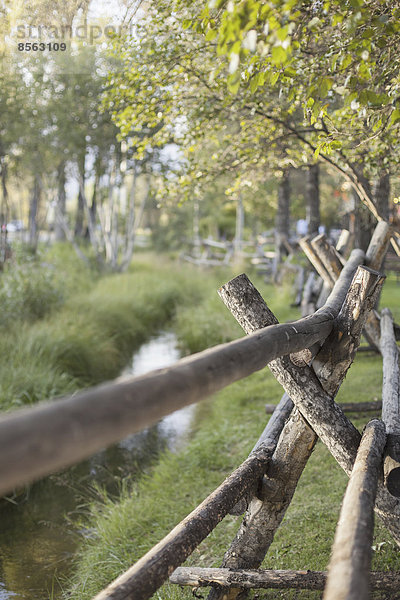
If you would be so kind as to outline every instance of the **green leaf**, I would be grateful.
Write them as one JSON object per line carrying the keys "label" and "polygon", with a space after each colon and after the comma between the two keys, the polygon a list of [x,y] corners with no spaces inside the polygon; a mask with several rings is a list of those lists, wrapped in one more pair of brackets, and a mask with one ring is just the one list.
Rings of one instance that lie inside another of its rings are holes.
{"label": "green leaf", "polygon": [[288,76],[289,77],[295,77],[297,74],[297,72],[293,67],[289,66],[287,67],[286,67],[284,71],[284,75]]}
{"label": "green leaf", "polygon": [[320,153],[322,149],[323,144],[319,144],[316,148],[314,152],[314,157],[317,158],[318,158]]}
{"label": "green leaf", "polygon": [[231,94],[236,95],[240,87],[240,73],[236,71],[236,72],[229,76],[228,76],[227,80],[228,90],[229,90]]}
{"label": "green leaf", "polygon": [[344,58],[341,65],[341,70],[344,70],[351,64],[352,60],[353,60],[351,55],[349,54],[344,57]]}
{"label": "green leaf", "polygon": [[208,41],[212,41],[216,38],[218,34],[217,30],[213,29],[209,29],[205,37],[206,40]]}
{"label": "green leaf", "polygon": [[277,82],[279,78],[279,72],[276,71],[271,75],[270,82],[273,87]]}
{"label": "green leaf", "polygon": [[332,87],[333,83],[333,79],[328,77],[326,77],[321,80],[319,88],[320,97],[323,98],[327,97],[328,92]]}
{"label": "green leaf", "polygon": [[390,117],[390,124],[394,125],[395,124],[400,121],[400,109],[396,109],[398,108],[394,109]]}
{"label": "green leaf", "polygon": [[287,54],[285,50],[282,46],[274,46],[272,49],[271,55],[273,64],[278,65],[282,65],[287,59]]}

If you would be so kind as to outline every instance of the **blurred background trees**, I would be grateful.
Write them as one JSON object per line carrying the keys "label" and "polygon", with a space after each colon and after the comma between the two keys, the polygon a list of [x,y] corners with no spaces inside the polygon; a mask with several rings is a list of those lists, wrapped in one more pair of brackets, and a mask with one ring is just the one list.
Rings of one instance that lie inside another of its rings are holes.
{"label": "blurred background trees", "polygon": [[97,2],[48,3],[38,0],[28,10],[24,3],[3,3],[1,28],[9,47],[1,58],[0,114],[1,236],[13,236],[23,227],[25,240],[34,252],[39,239],[69,240],[83,259],[86,246],[102,268],[126,269],[138,241],[153,244],[156,249],[194,252],[204,238],[233,242],[236,249],[264,233],[274,234],[276,251],[284,256],[292,238],[305,232],[304,221],[309,233],[346,227],[352,228],[358,244],[363,247],[377,216],[397,223],[398,169],[398,140],[400,113],[397,97],[399,82],[397,63],[399,28],[398,9],[387,2],[307,2],[245,0],[241,2],[161,0],[154,2],[121,2],[118,17],[121,24],[130,25],[129,33],[118,31],[97,43],[90,39],[70,41],[65,52],[20,52],[9,34],[16,23],[49,26],[53,23],[90,28]]}

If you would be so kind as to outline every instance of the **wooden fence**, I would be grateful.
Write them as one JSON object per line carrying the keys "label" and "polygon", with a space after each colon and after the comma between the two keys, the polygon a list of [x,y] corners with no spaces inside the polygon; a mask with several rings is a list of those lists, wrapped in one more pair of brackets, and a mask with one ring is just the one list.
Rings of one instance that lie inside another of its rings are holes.
{"label": "wooden fence", "polygon": [[[377,312],[375,308],[384,280],[380,270],[390,239],[390,227],[381,221],[376,229],[367,252],[354,249],[347,260],[322,237],[303,240],[302,246],[324,282],[318,302],[324,301],[321,308],[293,323],[280,324],[246,275],[238,276],[220,289],[221,298],[248,335],[243,338],[205,351],[179,361],[172,367],[120,382],[105,384],[70,397],[6,415],[0,421],[0,490],[3,495],[16,487],[84,459],[98,450],[150,425],[177,409],[197,401],[268,365],[285,392],[249,457],[206,499],[149,552],[98,595],[95,600],[147,600],[167,579],[180,585],[211,586],[209,600],[233,599],[244,596],[246,589],[265,587],[311,589],[325,589],[324,599],[367,598],[370,589],[398,590],[400,573],[369,573],[374,509],[400,546],[400,427],[398,354],[395,331],[390,311]],[[288,508],[302,472],[318,438],[324,443],[350,478],[343,504],[328,572],[264,571],[258,569]],[[383,357],[382,420],[372,419],[361,436],[334,399],[356,353],[362,332]],[[246,516],[225,555],[220,569],[178,568],[201,542],[230,511],[236,514],[246,511]],[[302,306],[314,309],[311,295]]]}

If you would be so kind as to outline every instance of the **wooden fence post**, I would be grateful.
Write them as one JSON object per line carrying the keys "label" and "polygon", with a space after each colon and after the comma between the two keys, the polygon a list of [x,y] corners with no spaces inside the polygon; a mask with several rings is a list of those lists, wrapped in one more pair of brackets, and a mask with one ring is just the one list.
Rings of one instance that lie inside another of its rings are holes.
{"label": "wooden fence post", "polygon": [[336,247],[337,252],[345,259],[347,259],[350,253],[352,245],[354,241],[353,237],[349,230],[342,229],[341,233],[337,242]]}
{"label": "wooden fence post", "polygon": [[310,236],[305,236],[299,240],[299,244],[305,254],[318,274],[329,287],[332,287],[334,283],[334,279],[332,278],[330,274],[327,270],[318,254],[315,251],[312,245]]}
{"label": "wooden fence post", "polygon": [[333,330],[314,359],[312,366],[325,391],[334,399],[347,371],[352,363],[359,345],[362,331],[368,312],[374,307],[376,298],[379,293],[385,278],[378,273],[365,267],[359,267],[354,277],[349,292],[336,320]]}
{"label": "wooden fence post", "polygon": [[393,321],[390,309],[384,308],[381,313],[381,334],[380,345],[383,358],[382,412],[382,419],[385,424],[388,436],[384,464],[384,476],[385,484],[391,494],[400,498],[400,383],[399,360],[399,353],[395,338],[393,327]]}
{"label": "wooden fence post", "polygon": [[[317,438],[312,430],[305,422],[296,409],[291,415],[284,428],[273,456],[273,467],[267,471],[268,478],[264,480],[263,499],[254,497],[250,503],[244,519],[236,536],[223,558],[223,567],[236,568],[254,568],[261,564],[294,494],[298,480],[311,453]],[[276,324],[277,320],[268,308],[258,291],[249,280],[246,275],[242,274],[220,288],[219,293],[223,301],[246,332],[251,333],[259,328],[272,324]],[[224,589],[212,590],[208,596],[209,600],[227,599],[232,600],[241,593],[241,589],[233,588],[228,591]]]}
{"label": "wooden fence post", "polygon": [[385,427],[381,421],[373,420],[365,428],[346,490],[336,531],[328,573],[326,588],[323,596],[324,600],[367,600],[369,596],[369,583],[374,520],[373,513],[378,479],[381,475],[382,465],[382,455],[386,440]]}
{"label": "wooden fence post", "polygon": [[333,246],[329,243],[325,234],[320,234],[311,240],[311,245],[320,260],[329,274],[334,283],[340,275],[343,265],[342,258]]}

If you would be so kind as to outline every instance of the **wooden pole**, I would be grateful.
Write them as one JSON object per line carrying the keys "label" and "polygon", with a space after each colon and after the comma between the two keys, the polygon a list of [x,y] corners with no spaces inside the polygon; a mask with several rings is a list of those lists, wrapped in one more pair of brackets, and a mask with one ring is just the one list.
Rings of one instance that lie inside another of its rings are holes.
{"label": "wooden pole", "polygon": [[400,498],[400,386],[399,353],[395,338],[393,327],[393,321],[390,309],[386,308],[381,311],[381,335],[380,344],[383,360],[382,412],[382,419],[385,424],[388,436],[384,464],[384,476],[385,484],[392,495]]}
{"label": "wooden pole", "polygon": [[131,434],[155,423],[163,417],[178,409],[198,401],[266,366],[268,362],[278,356],[301,350],[327,337],[333,325],[334,310],[329,306],[314,315],[291,324],[278,324],[238,340],[209,349],[181,360],[171,367],[154,371],[146,375],[129,378],[123,381],[107,383],[66,398],[9,413],[0,418],[0,495],[11,492],[14,488],[31,482],[38,478],[78,462],[107,446]]}
{"label": "wooden pole", "polygon": [[[384,221],[379,221],[372,236],[366,252],[366,265],[371,268],[377,271],[381,271],[387,251],[392,231],[388,223]],[[364,334],[369,343],[380,352],[380,321],[379,313],[375,310],[371,310],[365,323],[364,330]]]}
{"label": "wooden pole", "polygon": [[[295,408],[292,413],[283,430],[262,486],[257,495],[251,501],[237,534],[224,556],[221,566],[232,568],[255,568],[261,564],[292,499],[300,477],[318,438]],[[208,600],[215,599],[233,600],[241,591],[234,588],[229,590],[212,590],[208,596]]]}
{"label": "wooden pole", "polygon": [[301,301],[301,314],[303,318],[315,312],[315,303],[313,300],[314,285],[316,276],[314,271],[311,271],[308,276],[305,284]]}
{"label": "wooden pole", "polygon": [[249,489],[255,486],[264,473],[274,448],[268,446],[264,443],[209,496],[165,537],[135,564],[96,596],[94,600],[147,600],[162,584],[168,577],[193,551],[199,544],[216,526],[242,497],[247,494]]}
{"label": "wooden pole", "polygon": [[384,261],[389,245],[392,232],[390,225],[384,221],[379,221],[371,238],[366,254],[366,265],[372,269],[376,270],[380,270]]}
{"label": "wooden pole", "polygon": [[326,588],[323,596],[324,600],[367,600],[369,596],[369,575],[372,552],[371,548],[373,536],[373,514],[378,478],[381,474],[382,456],[386,440],[385,427],[381,421],[373,420],[365,428],[344,498],[333,546],[331,559],[329,564]]}
{"label": "wooden pole", "polygon": [[329,274],[334,283],[340,275],[343,266],[342,259],[334,247],[329,244],[326,234],[320,234],[311,240],[311,245],[315,253],[319,258],[322,263]]}
{"label": "wooden pole", "polygon": [[324,389],[334,399],[346,373],[353,361],[360,342],[362,330],[368,313],[374,305],[383,284],[385,277],[365,267],[359,267],[355,275],[351,286],[335,323],[334,329],[325,341],[321,349],[314,359],[313,368]]}
{"label": "wooden pole", "polygon": [[350,253],[353,242],[354,242],[353,237],[349,231],[345,229],[342,229],[341,233],[337,242],[336,247],[337,252],[345,259],[347,259]]}
{"label": "wooden pole", "polygon": [[[236,569],[189,567],[178,567],[170,577],[170,582],[183,586],[199,587],[218,586],[226,588],[237,587],[244,589],[292,589],[323,590],[326,584],[327,572],[323,571],[269,570],[252,570]],[[384,590],[398,593],[400,586],[400,572],[370,572],[370,585],[372,590]]]}
{"label": "wooden pole", "polygon": [[[382,408],[382,401],[369,401],[364,402],[359,402],[343,403],[341,402],[337,404],[346,412],[369,412],[367,411],[375,412],[379,412]],[[274,412],[278,405],[270,404],[265,404],[265,410],[266,414],[270,414]]]}
{"label": "wooden pole", "polygon": [[311,244],[311,240],[310,236],[305,236],[299,240],[299,244],[305,254],[319,275],[328,286],[332,287],[334,281],[325,267],[319,256],[315,251]]}
{"label": "wooden pole", "polygon": [[[276,404],[273,411],[271,411],[272,415],[255,445],[252,451],[253,453],[261,446],[266,443],[276,446],[277,443],[287,420],[288,420],[293,409],[293,403],[285,392],[277,406]],[[247,509],[251,499],[254,494],[254,490],[250,489],[248,496],[243,496],[239,502],[229,511],[229,514],[236,515],[242,515]]]}

